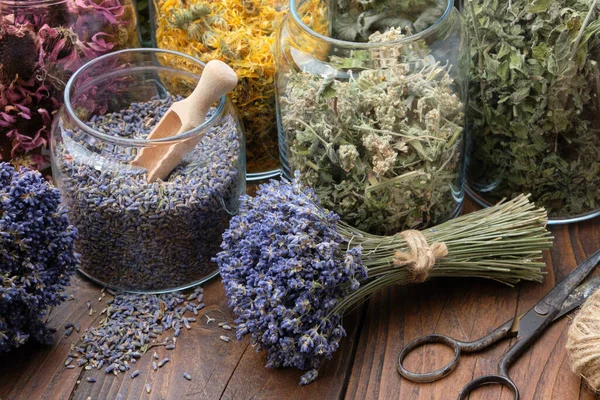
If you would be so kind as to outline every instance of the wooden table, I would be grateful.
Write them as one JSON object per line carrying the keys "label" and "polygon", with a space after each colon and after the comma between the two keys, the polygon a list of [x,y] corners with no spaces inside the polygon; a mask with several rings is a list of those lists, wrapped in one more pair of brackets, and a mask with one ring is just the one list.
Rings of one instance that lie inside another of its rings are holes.
{"label": "wooden table", "polygon": [[[348,334],[334,358],[324,365],[316,382],[305,387],[297,386],[301,372],[294,370],[273,370],[264,368],[265,355],[254,351],[247,341],[225,343],[218,338],[224,331],[216,324],[197,323],[179,337],[176,349],[170,352],[160,348],[161,356],[167,353],[172,360],[157,372],[152,371],[150,354],[146,354],[137,365],[142,374],[132,381],[127,373],[116,377],[98,370],[66,369],[63,364],[76,335],[64,337],[64,323],[79,321],[83,329],[97,322],[99,315],[89,316],[85,301],[91,301],[94,309],[103,308],[98,302],[100,289],[76,275],[69,290],[76,300],[66,302],[52,312],[48,324],[58,329],[54,344],[48,347],[31,344],[0,357],[0,399],[115,399],[119,393],[126,399],[334,399],[338,398],[357,399],[454,399],[463,385],[473,377],[496,372],[497,360],[510,344],[506,341],[483,353],[463,356],[460,367],[449,377],[432,384],[415,384],[401,378],[396,371],[397,356],[403,345],[417,336],[434,332],[446,334],[461,340],[475,339],[530,307],[580,262],[600,247],[600,221],[590,221],[574,225],[554,227],[555,245],[545,256],[548,274],[543,284],[525,283],[512,288],[492,282],[472,279],[444,279],[407,287],[393,287],[382,291],[344,320]],[[595,396],[570,369],[565,349],[569,318],[563,318],[548,329],[539,341],[522,356],[509,372],[521,391],[521,399],[591,399]],[[420,371],[437,369],[451,359],[452,351],[438,346],[418,350],[408,358],[408,365]],[[205,285],[206,310],[221,310],[232,321],[219,278]],[[489,387],[476,391],[470,398],[493,399],[512,399],[510,392],[499,387]],[[185,380],[182,375],[186,371],[192,375],[192,382]],[[149,396],[144,389],[146,382],[153,386]],[[97,378],[96,384],[85,381],[88,376]]]}

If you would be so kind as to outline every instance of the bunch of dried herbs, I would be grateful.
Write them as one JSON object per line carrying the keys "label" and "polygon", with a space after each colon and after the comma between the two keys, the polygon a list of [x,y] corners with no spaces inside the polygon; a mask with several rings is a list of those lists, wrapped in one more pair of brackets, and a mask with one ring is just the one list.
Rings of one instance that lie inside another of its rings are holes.
{"label": "bunch of dried herbs", "polygon": [[[455,89],[455,82],[450,73],[452,67],[435,60],[426,44],[422,41],[401,47],[353,51],[350,58],[331,57],[330,63],[340,71],[347,71],[347,80],[303,72],[288,73],[284,92],[279,97],[282,125],[288,148],[287,156],[291,169],[299,169],[303,182],[313,188],[325,207],[338,213],[345,222],[368,232],[382,234],[394,233],[402,229],[422,227],[448,219],[458,210],[460,203],[455,196],[460,190],[463,174],[463,149],[464,105]],[[371,34],[370,43],[390,42],[404,37],[400,29],[392,28],[383,34]],[[351,69],[366,58],[377,61],[373,68]]]}
{"label": "bunch of dried herbs", "polygon": [[480,277],[511,284],[524,280],[541,281],[543,264],[540,253],[551,245],[551,236],[545,227],[547,220],[545,209],[535,207],[524,195],[502,204],[459,217],[421,232],[410,230],[391,236],[370,235],[342,222],[337,214],[321,207],[313,190],[302,185],[297,176],[291,184],[274,181],[260,186],[255,197],[243,196],[239,215],[233,217],[230,226],[223,234],[222,251],[216,256],[229,304],[236,316],[236,333],[239,340],[247,336],[258,350],[267,350],[267,367],[292,367],[307,371],[299,382],[306,385],[316,379],[322,362],[332,357],[345,334],[341,318],[360,303],[376,292],[392,285],[424,282],[429,277]]}
{"label": "bunch of dried herbs", "polygon": [[470,186],[481,192],[491,201],[504,197],[512,197],[522,192],[530,192],[534,201],[548,209],[550,217],[571,216],[597,209],[600,196],[600,80],[600,2],[596,0],[513,0],[505,3],[492,0],[470,0],[465,4],[471,34],[471,71],[469,125],[474,141],[473,161],[469,171]]}

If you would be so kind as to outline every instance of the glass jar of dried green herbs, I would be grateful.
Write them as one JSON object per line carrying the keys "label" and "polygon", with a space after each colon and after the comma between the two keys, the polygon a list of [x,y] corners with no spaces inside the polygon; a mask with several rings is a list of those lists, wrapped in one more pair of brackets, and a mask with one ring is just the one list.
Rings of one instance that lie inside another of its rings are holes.
{"label": "glass jar of dried green herbs", "polygon": [[[235,108],[225,96],[210,110],[203,124],[176,136],[159,139],[147,139],[148,135],[173,102],[189,96],[197,84],[204,65],[198,60],[184,54],[156,49],[134,49],[112,53],[88,63],[74,74],[67,84],[64,101],[52,129],[51,153],[54,179],[61,192],[71,222],[78,230],[76,249],[81,255],[81,272],[101,284],[116,289],[139,292],[157,292],[181,289],[199,283],[217,274],[217,266],[211,260],[218,252],[222,234],[239,206],[239,196],[245,192],[245,147],[243,131]],[[165,180],[147,181],[147,171],[135,162],[142,149],[170,148],[180,143],[200,140]]]}
{"label": "glass jar of dried green herbs", "polygon": [[42,169],[48,166],[47,151],[52,120],[61,104],[65,85],[70,76],[87,61],[110,52],[127,48],[139,47],[138,25],[133,0],[1,0],[0,5],[0,160],[11,161],[16,164]]}
{"label": "glass jar of dried green herbs", "polygon": [[547,208],[551,223],[572,222],[593,217],[600,213],[600,0],[549,0],[545,1],[513,0],[509,3],[489,0],[465,0],[464,10],[471,35],[470,100],[467,124],[473,139],[473,153],[468,172],[469,186],[474,197],[485,205],[503,198],[511,198],[522,192],[530,192],[535,203]]}
{"label": "glass jar of dried green herbs", "polygon": [[291,0],[290,14],[282,24],[275,50],[279,142],[284,177],[290,178],[298,169],[302,180],[313,188],[325,207],[334,211],[347,223],[374,234],[389,234],[410,228],[421,228],[447,220],[460,212],[464,195],[465,140],[464,135],[468,61],[468,41],[462,18],[452,0],[374,1],[368,3],[359,0],[339,1]]}

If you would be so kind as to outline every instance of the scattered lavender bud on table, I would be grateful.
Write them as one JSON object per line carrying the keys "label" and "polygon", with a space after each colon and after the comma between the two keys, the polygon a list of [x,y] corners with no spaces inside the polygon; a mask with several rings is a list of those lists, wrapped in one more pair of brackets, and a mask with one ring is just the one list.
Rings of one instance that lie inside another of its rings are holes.
{"label": "scattered lavender bud on table", "polygon": [[65,332],[65,336],[68,336],[66,337],[70,336],[73,331],[73,327],[69,327]]}
{"label": "scattered lavender bud on table", "polygon": [[220,338],[220,340],[227,342],[231,341],[229,340],[231,339],[227,336],[222,335],[218,338]]}
{"label": "scattered lavender bud on table", "polygon": [[73,365],[67,365],[67,367],[65,368],[69,369],[73,369],[76,367]]}
{"label": "scattered lavender bud on table", "polygon": [[165,358],[163,359],[158,363],[158,367],[160,368],[164,366],[166,363],[170,361],[170,359],[169,358]]}
{"label": "scattered lavender bud on table", "polygon": [[188,372],[184,372],[183,374],[184,378],[190,381],[192,380],[190,379],[192,379],[190,374]]}
{"label": "scattered lavender bud on table", "polygon": [[97,381],[96,378],[92,377],[88,377],[86,378],[87,382],[94,383]]}
{"label": "scattered lavender bud on table", "polygon": [[232,330],[232,327],[229,325],[226,324],[221,327],[225,330]]}
{"label": "scattered lavender bud on table", "polygon": [[135,370],[131,375],[131,379],[132,379],[136,378],[139,374],[140,372],[139,370]]}
{"label": "scattered lavender bud on table", "polygon": [[148,382],[145,386],[145,389],[148,394],[151,392],[151,386]]}
{"label": "scattered lavender bud on table", "polygon": [[152,365],[153,370],[155,370],[155,372],[158,368],[158,366],[156,362],[154,361],[153,360]]}
{"label": "scattered lavender bud on table", "polygon": [[175,349],[175,346],[172,344],[170,344],[166,346],[165,347],[166,350],[171,350]]}

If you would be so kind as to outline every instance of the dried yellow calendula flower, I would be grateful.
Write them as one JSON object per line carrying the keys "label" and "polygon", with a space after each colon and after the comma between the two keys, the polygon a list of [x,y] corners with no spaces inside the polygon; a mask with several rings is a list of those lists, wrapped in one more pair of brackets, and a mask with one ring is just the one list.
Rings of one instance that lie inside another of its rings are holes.
{"label": "dried yellow calendula flower", "polygon": [[213,59],[219,59],[229,64],[237,72],[240,83],[232,95],[232,100],[240,111],[246,130],[248,146],[248,169],[253,172],[275,169],[278,163],[277,136],[275,118],[274,83],[274,63],[271,48],[274,42],[276,30],[281,19],[287,9],[285,1],[261,0],[208,0],[204,1],[192,0],[154,0],[156,24],[156,41],[158,47],[179,51],[196,57],[206,62]]}

